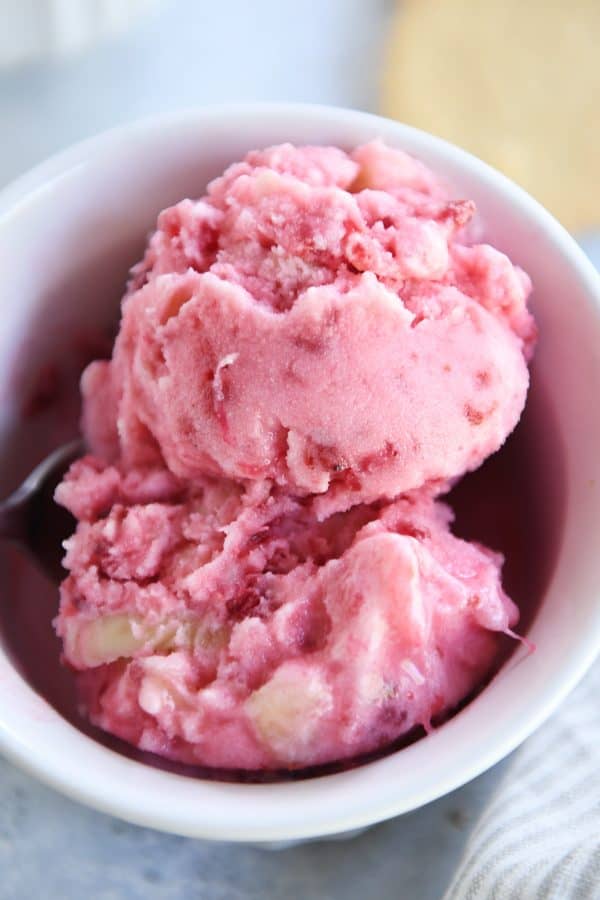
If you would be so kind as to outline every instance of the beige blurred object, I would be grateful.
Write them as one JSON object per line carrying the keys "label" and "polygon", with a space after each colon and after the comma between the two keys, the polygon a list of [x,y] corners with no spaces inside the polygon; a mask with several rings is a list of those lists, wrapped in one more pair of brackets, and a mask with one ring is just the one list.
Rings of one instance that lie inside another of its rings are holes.
{"label": "beige blurred object", "polygon": [[527,189],[571,229],[580,230],[600,225],[600,0],[406,0],[398,5],[391,30],[382,87],[382,113],[439,135],[462,146],[500,169]]}
{"label": "beige blurred object", "polygon": [[161,0],[0,0],[0,67],[31,61],[65,56],[74,53],[94,44],[99,39],[123,33],[143,14],[158,6]]}

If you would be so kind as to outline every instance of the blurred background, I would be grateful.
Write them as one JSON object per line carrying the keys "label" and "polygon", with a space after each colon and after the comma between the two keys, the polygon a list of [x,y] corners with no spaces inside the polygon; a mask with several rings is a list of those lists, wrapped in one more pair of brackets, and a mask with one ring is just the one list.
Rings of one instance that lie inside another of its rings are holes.
{"label": "blurred background", "polygon": [[0,0],[0,120],[3,126],[0,147],[0,182],[6,181],[62,147],[101,130],[135,118],[196,105],[259,100],[316,102],[376,109],[382,47],[391,5],[383,0],[305,0],[302,4],[285,0],[43,0]]}
{"label": "blurred background", "polygon": [[234,101],[279,100],[335,104],[382,112],[450,139],[497,166],[528,189],[576,233],[591,231],[599,226],[598,146],[600,142],[600,2],[596,0],[397,0],[306,0],[302,3],[265,0],[0,0],[0,185],[62,147],[91,134],[132,119],[189,106]]}
{"label": "blurred background", "polygon": [[[303,0],[13,0],[0,0],[0,187],[36,163],[73,142],[132,119],[196,105],[259,100],[299,101],[351,106],[393,116],[453,140],[500,167],[545,203],[600,261],[598,230],[600,226],[600,0]],[[295,898],[441,898],[470,829],[502,773],[502,765],[436,804],[373,829],[350,842],[324,842],[273,853],[186,840],[136,828],[80,807],[42,787],[0,760],[0,899],[9,900],[33,897],[160,900],[282,897]]]}

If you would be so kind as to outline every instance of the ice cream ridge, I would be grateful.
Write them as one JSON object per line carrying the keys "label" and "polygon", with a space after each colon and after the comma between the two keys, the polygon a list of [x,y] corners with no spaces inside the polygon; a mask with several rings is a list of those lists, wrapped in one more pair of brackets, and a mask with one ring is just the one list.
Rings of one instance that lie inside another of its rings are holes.
{"label": "ice cream ridge", "polygon": [[536,326],[527,308],[529,277],[496,248],[475,241],[474,203],[459,197],[421,162],[376,140],[348,153],[333,147],[282,145],[250,153],[210,184],[203,200],[184,200],[161,213],[141,263],[133,268],[111,361],[92,362],[82,377],[83,430],[90,453],[73,465],[55,496],[79,521],[66,546],[66,576],[56,623],[65,662],[76,671],[83,703],[93,723],[141,748],[183,762],[223,769],[284,770],[347,760],[385,747],[418,726],[430,730],[478,687],[492,671],[501,636],[518,623],[518,609],[501,589],[502,556],[451,534],[452,510],[437,497],[501,446],[518,421],[526,399]]}

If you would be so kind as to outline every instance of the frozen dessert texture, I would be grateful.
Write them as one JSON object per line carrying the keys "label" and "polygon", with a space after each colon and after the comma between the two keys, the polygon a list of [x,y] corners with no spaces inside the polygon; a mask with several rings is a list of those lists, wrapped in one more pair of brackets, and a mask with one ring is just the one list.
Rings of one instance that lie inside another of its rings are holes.
{"label": "frozen dessert texture", "polygon": [[319,522],[311,499],[290,497],[260,481],[244,491],[230,481],[198,481],[183,487],[167,473],[149,470],[132,476],[88,458],[76,464],[59,492],[59,499],[84,518],[67,547],[66,565],[71,571],[63,586],[58,630],[69,665],[85,673],[83,685],[93,721],[145,749],[191,763],[251,769],[268,769],[319,764],[379,748],[418,724],[426,726],[472,691],[489,671],[496,649],[495,633],[516,624],[517,609],[500,588],[500,559],[491,552],[451,536],[449,508],[420,491],[395,501],[362,505]]}
{"label": "frozen dessert texture", "polygon": [[337,149],[280,147],[251,155],[209,186],[207,197],[195,203],[187,200],[162,213],[146,254],[132,281],[112,362],[96,364],[84,378],[85,426],[90,445],[133,466],[161,460],[182,479],[216,474],[235,479],[269,478],[293,494],[322,494],[321,514],[446,480],[475,467],[501,446],[521,415],[528,385],[527,360],[535,330],[526,306],[530,280],[502,254],[487,245],[469,246],[461,241],[474,208],[470,201],[455,201],[421,163],[379,144],[370,144],[347,156]]}
{"label": "frozen dessert texture", "polygon": [[279,146],[251,153],[210,184],[203,200],[184,200],[161,213],[142,260],[132,271],[112,360],[91,363],[82,378],[83,426],[90,454],[73,466],[55,496],[79,521],[68,543],[57,628],[68,664],[77,671],[85,705],[94,723],[142,748],[188,763],[247,770],[299,768],[353,757],[385,746],[418,725],[428,729],[477,689],[493,670],[502,633],[511,633],[519,612],[501,587],[501,556],[451,535],[452,511],[435,497],[501,446],[518,421],[525,401],[536,327],[528,310],[529,278],[496,248],[472,240],[473,202],[459,198],[421,162],[378,141],[346,153],[336,148]]}

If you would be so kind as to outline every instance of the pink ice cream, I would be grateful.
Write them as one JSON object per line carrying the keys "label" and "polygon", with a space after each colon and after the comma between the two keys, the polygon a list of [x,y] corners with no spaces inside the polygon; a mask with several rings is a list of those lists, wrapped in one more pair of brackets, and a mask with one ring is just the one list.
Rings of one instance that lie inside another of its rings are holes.
{"label": "pink ice cream", "polygon": [[517,609],[502,591],[499,574],[501,560],[491,552],[450,535],[451,511],[421,491],[389,503],[362,504],[319,523],[312,500],[292,498],[259,481],[245,491],[230,481],[197,480],[184,486],[162,469],[130,474],[88,458],[76,464],[57,495],[81,520],[75,536],[68,542],[66,564],[71,573],[63,585],[58,629],[69,664],[82,672],[85,698],[94,722],[146,750],[188,762],[221,767],[267,769],[306,766],[345,758],[381,747],[417,724],[426,726],[465,697],[489,672],[497,647],[497,634],[517,622]]}
{"label": "pink ice cream", "polygon": [[528,384],[526,360],[535,329],[525,304],[530,288],[528,277],[491,246],[465,246],[461,237],[475,207],[468,201],[452,201],[442,185],[418,161],[373,143],[347,155],[333,148],[276,148],[252,155],[211,184],[206,198],[197,202],[186,200],[163,213],[124,304],[122,323],[112,362],[92,365],[83,382],[86,433],[91,446],[132,466],[163,460],[173,473],[188,480],[209,474],[238,479],[269,478],[293,494],[321,494],[320,515],[445,480],[474,468],[501,446],[521,415]]}
{"label": "pink ice cream", "polygon": [[185,200],[161,214],[143,260],[132,272],[112,361],[92,363],[83,376],[84,430],[91,454],[74,465],[56,495],[79,521],[68,545],[57,626],[67,663],[77,670],[84,700],[93,722],[143,748],[185,762],[236,769],[298,768],[348,758],[385,746],[417,725],[430,729],[478,687],[494,668],[501,633],[509,633],[519,614],[500,586],[501,557],[484,548],[451,535],[451,511],[434,496],[497,450],[517,423],[525,401],[535,326],[527,308],[530,280],[498,250],[468,240],[474,204],[454,196],[423,164],[376,141],[347,154],[335,148],[282,146],[255,152],[210,184],[204,200]]}

